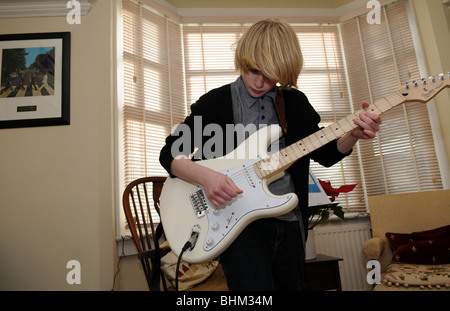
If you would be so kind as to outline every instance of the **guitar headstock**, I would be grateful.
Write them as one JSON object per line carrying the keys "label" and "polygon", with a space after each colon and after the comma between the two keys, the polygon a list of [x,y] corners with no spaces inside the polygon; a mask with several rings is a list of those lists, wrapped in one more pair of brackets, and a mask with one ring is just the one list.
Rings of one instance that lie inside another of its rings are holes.
{"label": "guitar headstock", "polygon": [[405,86],[397,91],[404,96],[405,101],[411,102],[427,102],[430,100],[442,90],[450,86],[450,71],[446,74],[441,73],[437,76],[430,76],[428,79],[424,78],[419,80],[415,80],[411,82],[407,82]]}

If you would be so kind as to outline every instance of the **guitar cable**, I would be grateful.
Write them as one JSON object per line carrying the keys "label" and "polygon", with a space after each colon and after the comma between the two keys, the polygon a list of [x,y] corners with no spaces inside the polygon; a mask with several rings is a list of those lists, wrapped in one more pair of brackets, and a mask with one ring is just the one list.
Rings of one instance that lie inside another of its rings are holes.
{"label": "guitar cable", "polygon": [[175,281],[175,288],[177,292],[178,290],[178,283],[179,269],[183,253],[189,249],[191,249],[192,250],[196,243],[199,235],[199,232],[195,231],[192,231],[190,239],[186,242],[181,251],[177,261]]}

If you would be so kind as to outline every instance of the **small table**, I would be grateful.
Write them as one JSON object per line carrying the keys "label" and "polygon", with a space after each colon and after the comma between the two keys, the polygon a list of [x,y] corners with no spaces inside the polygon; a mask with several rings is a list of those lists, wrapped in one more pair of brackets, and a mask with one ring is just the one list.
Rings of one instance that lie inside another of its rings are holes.
{"label": "small table", "polygon": [[342,291],[340,277],[339,266],[338,262],[343,260],[342,258],[338,258],[326,255],[318,254],[317,253],[316,258],[312,259],[306,260],[306,276],[307,290],[312,291],[329,290],[334,289],[338,291]]}

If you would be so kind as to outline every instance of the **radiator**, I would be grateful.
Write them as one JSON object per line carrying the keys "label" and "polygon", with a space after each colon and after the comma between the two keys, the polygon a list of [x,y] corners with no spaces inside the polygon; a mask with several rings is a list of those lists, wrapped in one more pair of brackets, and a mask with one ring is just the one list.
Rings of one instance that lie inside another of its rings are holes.
{"label": "radiator", "polygon": [[318,226],[314,230],[314,234],[316,253],[342,258],[343,260],[339,262],[340,275],[341,279],[342,290],[351,291],[357,291],[370,290],[371,288],[366,279],[368,271],[365,267],[361,255],[362,247],[362,243],[371,238],[370,224],[369,220],[356,223],[349,221],[345,223],[330,223]]}

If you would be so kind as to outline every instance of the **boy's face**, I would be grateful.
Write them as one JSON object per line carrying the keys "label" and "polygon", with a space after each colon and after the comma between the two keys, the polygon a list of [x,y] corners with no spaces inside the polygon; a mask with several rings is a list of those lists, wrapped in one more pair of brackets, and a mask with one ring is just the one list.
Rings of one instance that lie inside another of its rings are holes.
{"label": "boy's face", "polygon": [[276,85],[276,81],[271,81],[260,72],[256,70],[250,70],[242,74],[242,77],[247,90],[252,97],[257,98],[261,97],[269,91]]}

